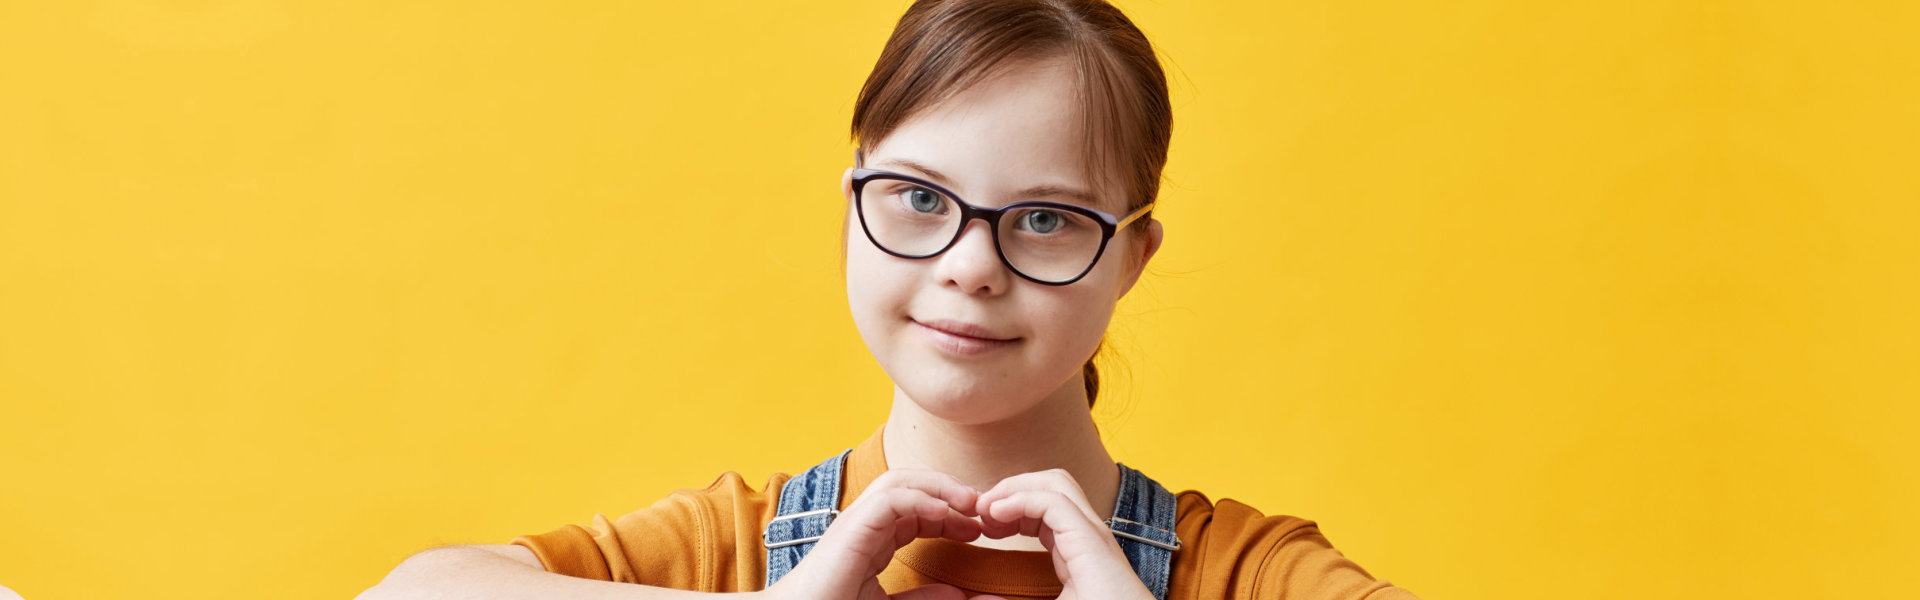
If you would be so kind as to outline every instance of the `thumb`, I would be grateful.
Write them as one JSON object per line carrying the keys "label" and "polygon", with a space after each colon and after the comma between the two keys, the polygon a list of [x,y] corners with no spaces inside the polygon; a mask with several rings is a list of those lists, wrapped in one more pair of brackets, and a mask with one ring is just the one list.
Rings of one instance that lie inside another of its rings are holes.
{"label": "thumb", "polygon": [[889,596],[890,600],[967,600],[966,594],[958,588],[947,584],[930,584]]}

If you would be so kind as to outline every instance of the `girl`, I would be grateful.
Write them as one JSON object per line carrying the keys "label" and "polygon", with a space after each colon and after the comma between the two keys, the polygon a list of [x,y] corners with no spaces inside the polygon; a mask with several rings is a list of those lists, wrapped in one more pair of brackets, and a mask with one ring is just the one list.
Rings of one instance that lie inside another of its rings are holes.
{"label": "girl", "polygon": [[1264,515],[1229,499],[1214,503],[1198,492],[1169,493],[1149,477],[1114,461],[1104,449],[1089,410],[1099,391],[1092,361],[1118,300],[1130,290],[1165,237],[1152,211],[1172,129],[1165,78],[1146,38],[1123,14],[1100,0],[921,0],[904,14],[856,102],[852,131],[859,150],[840,182],[847,204],[845,267],[849,305],[862,339],[895,384],[890,416],[866,442],[793,477],[778,473],[759,491],[730,471],[702,490],[684,490],[622,518],[515,539],[510,546],[440,548],[411,557],[366,596],[672,598],[704,592],[740,592],[781,599],[1089,598],[1103,600],[1227,598],[1413,598],[1347,561],[1307,520]]}

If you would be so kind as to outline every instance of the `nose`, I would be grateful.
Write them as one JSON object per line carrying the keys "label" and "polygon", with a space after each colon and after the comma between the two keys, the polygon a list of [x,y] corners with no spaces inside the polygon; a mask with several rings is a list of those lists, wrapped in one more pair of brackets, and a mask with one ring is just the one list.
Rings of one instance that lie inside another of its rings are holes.
{"label": "nose", "polygon": [[1012,275],[1000,259],[998,252],[994,245],[992,228],[985,220],[973,219],[966,224],[958,240],[944,252],[937,256],[934,274],[942,284],[969,295],[997,295],[1006,291],[1010,285]]}

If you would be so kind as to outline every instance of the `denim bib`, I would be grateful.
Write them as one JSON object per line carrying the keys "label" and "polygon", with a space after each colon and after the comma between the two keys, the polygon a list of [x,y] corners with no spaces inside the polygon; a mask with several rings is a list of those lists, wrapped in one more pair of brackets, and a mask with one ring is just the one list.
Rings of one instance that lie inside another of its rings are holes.
{"label": "denim bib", "polygon": [[[1174,532],[1177,515],[1177,498],[1159,484],[1138,471],[1117,463],[1121,476],[1113,518],[1106,522],[1134,571],[1158,600],[1166,600],[1173,553],[1183,545]],[[779,498],[777,515],[763,532],[763,544],[768,551],[765,586],[770,587],[794,568],[817,543],[838,513],[843,468],[850,449],[791,479],[783,485]]]}

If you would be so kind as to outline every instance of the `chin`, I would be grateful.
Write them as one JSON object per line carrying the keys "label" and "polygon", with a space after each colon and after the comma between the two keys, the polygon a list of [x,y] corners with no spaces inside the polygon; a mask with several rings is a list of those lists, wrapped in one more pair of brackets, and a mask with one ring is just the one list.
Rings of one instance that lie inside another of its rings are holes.
{"label": "chin", "polygon": [[970,381],[963,377],[923,377],[915,381],[896,380],[907,397],[922,410],[941,419],[961,425],[977,425],[1005,420],[1029,409],[1042,398],[1037,397],[1027,398],[1002,386],[981,385],[979,381]]}

